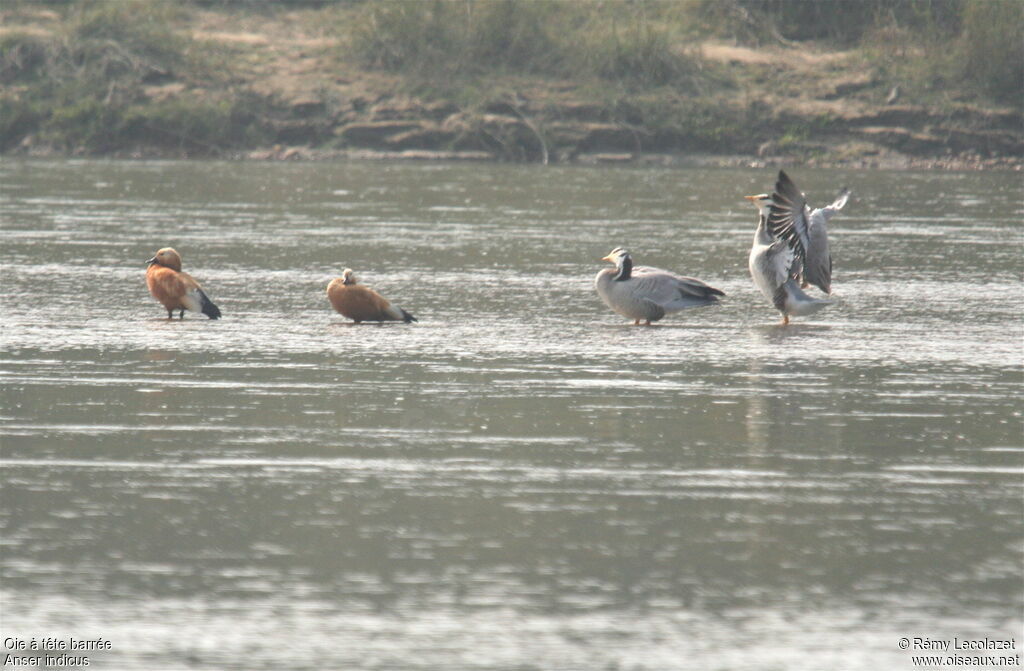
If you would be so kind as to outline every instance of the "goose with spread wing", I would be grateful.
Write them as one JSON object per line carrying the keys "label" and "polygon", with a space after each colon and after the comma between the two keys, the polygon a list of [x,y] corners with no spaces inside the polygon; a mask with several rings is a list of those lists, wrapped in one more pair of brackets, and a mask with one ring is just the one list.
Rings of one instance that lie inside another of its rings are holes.
{"label": "goose with spread wing", "polygon": [[803,248],[790,240],[772,235],[770,224],[773,200],[768,193],[744,197],[758,207],[760,216],[749,258],[749,270],[756,286],[783,316],[783,326],[789,323],[790,316],[804,316],[812,314],[832,304],[831,300],[813,298],[804,292],[797,281],[803,262]]}
{"label": "goose with spread wing", "polygon": [[832,261],[827,232],[827,224],[834,214],[844,207],[851,193],[846,187],[842,189],[833,203],[828,206],[811,210],[807,204],[806,197],[784,171],[780,170],[769,208],[767,227],[773,237],[785,239],[796,249],[801,265],[797,272],[801,281],[801,289],[813,284],[827,294],[831,294]]}
{"label": "goose with spread wing", "polygon": [[634,265],[630,254],[626,249],[616,248],[602,259],[615,264],[615,269],[607,268],[599,272],[595,279],[595,288],[604,303],[614,311],[630,319],[637,325],[643,320],[647,326],[668,314],[685,309],[716,304],[723,292],[699,280],[656,268]]}

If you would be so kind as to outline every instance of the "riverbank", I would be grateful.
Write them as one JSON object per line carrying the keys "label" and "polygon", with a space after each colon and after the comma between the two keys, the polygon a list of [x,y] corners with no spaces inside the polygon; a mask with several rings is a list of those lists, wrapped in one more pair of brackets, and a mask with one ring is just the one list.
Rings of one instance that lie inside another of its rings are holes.
{"label": "riverbank", "polygon": [[[356,20],[353,9],[327,7],[262,12],[194,7],[162,15],[163,27],[148,27],[147,43],[133,47],[127,33],[81,26],[84,19],[31,3],[3,10],[4,74],[2,148],[5,154],[25,156],[98,155],[117,157],[209,157],[257,160],[460,160],[553,163],[649,163],[671,165],[789,165],[945,169],[1021,169],[1024,164],[1024,118],[1019,107],[997,104],[969,90],[928,91],[902,79],[900,69],[882,65],[864,48],[835,49],[824,43],[779,41],[754,47],[715,37],[673,46],[671,54],[689,69],[684,76],[635,88],[627,78],[602,82],[517,73],[440,77],[370,67],[347,55],[342,25]],[[95,79],[75,90],[71,71],[54,73],[61,62],[77,60],[78,78]]]}

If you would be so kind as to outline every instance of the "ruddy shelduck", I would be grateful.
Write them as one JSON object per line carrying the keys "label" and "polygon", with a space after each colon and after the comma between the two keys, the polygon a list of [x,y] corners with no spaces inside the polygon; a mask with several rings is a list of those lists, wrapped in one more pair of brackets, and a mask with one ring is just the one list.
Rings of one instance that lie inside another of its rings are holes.
{"label": "ruddy shelduck", "polygon": [[413,315],[403,309],[391,305],[389,301],[372,289],[358,283],[352,269],[345,268],[341,277],[330,281],[326,291],[329,301],[336,311],[358,323],[366,321],[403,321],[407,323],[418,321]]}
{"label": "ruddy shelduck", "polygon": [[161,249],[147,262],[148,266],[146,280],[150,292],[167,310],[169,320],[173,317],[173,311],[179,310],[179,318],[183,319],[185,309],[203,313],[211,319],[220,319],[221,311],[204,292],[197,281],[187,273],[181,271],[181,257],[174,249],[169,247]]}

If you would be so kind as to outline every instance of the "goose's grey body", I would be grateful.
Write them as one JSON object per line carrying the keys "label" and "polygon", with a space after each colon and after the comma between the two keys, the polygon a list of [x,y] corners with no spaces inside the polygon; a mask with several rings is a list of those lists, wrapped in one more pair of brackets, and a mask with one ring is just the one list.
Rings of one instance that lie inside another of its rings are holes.
{"label": "goose's grey body", "polygon": [[661,319],[668,314],[689,308],[711,305],[718,302],[718,296],[725,296],[723,292],[697,279],[683,276],[665,270],[644,266],[634,266],[628,251],[618,247],[603,259],[616,263],[616,268],[600,270],[595,279],[595,288],[604,303],[615,312],[633,320],[638,325],[642,319],[648,324]]}
{"label": "goose's grey body", "polygon": [[767,216],[762,213],[755,235],[748,262],[750,272],[755,284],[765,296],[783,316],[784,323],[788,323],[789,316],[804,316],[812,314],[832,304],[831,300],[812,298],[803,291],[796,280],[794,271],[799,265],[799,256],[793,246],[785,239],[773,238],[768,231],[766,222]]}
{"label": "goose's grey body", "polygon": [[832,261],[827,232],[827,224],[834,214],[844,207],[850,195],[849,189],[842,189],[834,202],[826,207],[811,210],[807,204],[805,195],[800,191],[785,172],[780,170],[771,202],[766,225],[771,236],[789,241],[797,252],[799,266],[794,269],[794,273],[801,281],[802,286],[814,285],[827,294],[831,294]]}

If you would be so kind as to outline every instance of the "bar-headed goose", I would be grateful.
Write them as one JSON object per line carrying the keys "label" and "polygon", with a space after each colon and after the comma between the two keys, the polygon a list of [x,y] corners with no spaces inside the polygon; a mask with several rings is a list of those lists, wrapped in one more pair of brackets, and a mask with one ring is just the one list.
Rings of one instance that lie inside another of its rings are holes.
{"label": "bar-headed goose", "polygon": [[642,319],[648,325],[671,313],[685,309],[715,304],[725,293],[697,279],[681,276],[666,270],[642,266],[634,266],[630,253],[622,248],[616,248],[602,259],[616,265],[614,269],[607,268],[599,272],[595,279],[595,288],[604,303],[615,312],[634,320],[634,325],[639,325]]}
{"label": "bar-headed goose", "polygon": [[834,301],[812,298],[803,291],[797,281],[803,264],[803,248],[792,239],[772,236],[770,224],[773,200],[768,193],[745,197],[758,207],[760,215],[748,261],[749,269],[755,285],[783,316],[783,324],[788,324],[791,315],[804,316],[812,314],[830,305]]}
{"label": "bar-headed goose", "polygon": [[827,224],[834,214],[844,207],[850,195],[849,189],[843,188],[833,203],[823,208],[810,209],[803,194],[784,171],[780,169],[769,209],[767,226],[773,237],[787,239],[796,250],[802,249],[801,267],[799,271],[802,289],[812,283],[827,294],[831,294],[832,261],[827,232]]}

